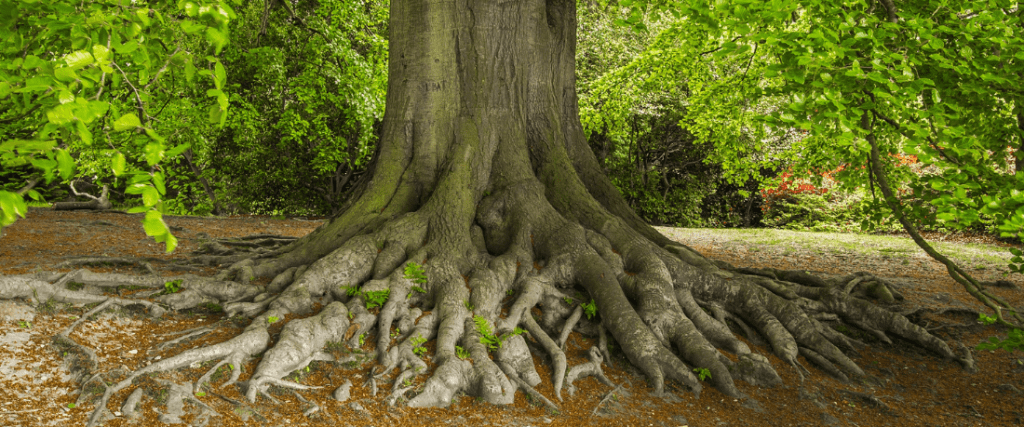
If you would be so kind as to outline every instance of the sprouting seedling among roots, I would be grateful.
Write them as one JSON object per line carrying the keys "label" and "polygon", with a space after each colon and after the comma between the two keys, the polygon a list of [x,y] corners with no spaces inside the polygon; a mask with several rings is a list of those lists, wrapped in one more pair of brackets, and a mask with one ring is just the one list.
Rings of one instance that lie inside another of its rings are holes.
{"label": "sprouting seedling among roots", "polygon": [[415,283],[420,284],[427,284],[427,277],[424,270],[422,266],[410,261],[406,265],[404,272],[404,277],[411,280]]}
{"label": "sprouting seedling among roots", "polygon": [[180,286],[184,281],[180,279],[168,281],[164,283],[164,294],[171,294],[176,293],[180,291]]}

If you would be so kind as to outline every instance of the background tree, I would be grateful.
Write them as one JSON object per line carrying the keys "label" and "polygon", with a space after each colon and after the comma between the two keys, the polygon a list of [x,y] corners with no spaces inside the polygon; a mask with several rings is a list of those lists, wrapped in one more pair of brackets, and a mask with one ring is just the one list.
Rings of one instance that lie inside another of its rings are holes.
{"label": "background tree", "polygon": [[[233,110],[224,127],[201,127],[181,135],[193,148],[181,166],[182,186],[193,188],[191,206],[209,211],[217,194],[236,211],[267,214],[283,213],[328,215],[335,212],[368,161],[377,138],[375,131],[383,114],[387,70],[387,2],[322,1],[289,3],[253,2],[239,7],[239,18],[232,23],[233,40],[222,55],[231,84]],[[195,180],[192,167],[209,185]]]}
{"label": "background tree", "polygon": [[[939,223],[960,229],[986,223],[1019,242],[1024,225],[1024,172],[1017,172],[1024,135],[1021,129],[1021,78],[1024,74],[1024,53],[1021,49],[1023,12],[1016,2],[962,2],[955,5],[940,1],[891,2],[887,0],[846,2],[838,8],[834,3],[780,0],[771,2],[657,2],[632,4],[634,15],[649,5],[682,17],[722,40],[729,39],[714,54],[719,57],[768,55],[772,58],[763,75],[768,83],[760,84],[750,95],[783,98],[786,106],[764,117],[764,123],[781,129],[796,128],[808,132],[784,152],[794,170],[815,175],[845,166],[835,178],[847,187],[878,187],[883,196],[867,220],[877,222],[891,214],[930,256],[945,264],[952,277],[993,311],[1000,321],[1009,324],[1003,313],[1019,325],[1024,319],[1017,310],[986,290],[984,285],[932,248],[916,231],[922,226]],[[920,175],[892,167],[891,157],[915,155],[927,172]],[[1014,249],[1011,270],[1021,272],[1020,249]],[[726,156],[718,160],[746,169]]]}
{"label": "background tree", "polygon": [[[160,200],[166,193],[167,174],[157,166],[163,159],[173,157],[187,149],[187,145],[168,146],[166,137],[181,126],[176,122],[170,124],[165,106],[182,95],[181,88],[201,79],[211,83],[206,95],[214,101],[207,111],[211,122],[224,123],[229,100],[224,90],[226,71],[216,56],[228,41],[228,23],[234,12],[226,3],[216,2],[166,2],[158,1],[128,5],[100,2],[74,4],[63,2],[6,2],[0,4],[0,36],[3,40],[3,64],[0,73],[0,163],[6,175],[11,169],[27,175],[29,182],[14,191],[0,189],[0,227],[8,225],[27,212],[24,196],[38,200],[43,196],[31,188],[40,181],[53,182],[58,172],[62,180],[71,179],[78,164],[79,176],[98,178],[101,169],[123,180],[127,193],[141,196],[144,205],[131,211],[146,212],[145,231],[173,251],[176,241],[160,218],[167,206]],[[191,35],[206,39],[201,50]]]}

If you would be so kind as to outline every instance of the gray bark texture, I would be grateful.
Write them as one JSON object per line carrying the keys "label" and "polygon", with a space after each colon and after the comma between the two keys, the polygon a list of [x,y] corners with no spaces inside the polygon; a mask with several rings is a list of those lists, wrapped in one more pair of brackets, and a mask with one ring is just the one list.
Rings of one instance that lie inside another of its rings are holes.
{"label": "gray bark texture", "polygon": [[[388,403],[446,407],[460,391],[496,404],[509,404],[518,389],[556,408],[564,381],[587,375],[603,376],[600,365],[609,361],[608,343],[613,340],[628,360],[648,377],[658,394],[669,379],[698,394],[702,386],[693,371],[708,372],[710,385],[753,406],[734,385],[736,379],[767,387],[781,382],[767,358],[750,349],[738,336],[767,344],[767,349],[801,371],[798,354],[840,378],[864,373],[845,353],[862,344],[833,330],[828,323],[845,322],[885,339],[890,333],[969,366],[970,356],[955,354],[945,343],[900,315],[867,301],[859,285],[880,280],[819,278],[802,272],[737,270],[663,237],[634,213],[601,170],[585,138],[578,116],[574,69],[576,18],[574,0],[420,0],[391,2],[389,86],[382,138],[375,160],[337,216],[305,238],[237,262],[213,280],[183,280],[181,285],[192,298],[172,301],[176,308],[213,300],[229,313],[250,316],[254,319],[241,335],[211,347],[193,349],[141,369],[107,390],[92,422],[100,422],[108,399],[140,375],[211,360],[218,361],[210,373],[227,364],[238,366],[252,354],[267,352],[247,383],[249,400],[265,395],[267,386],[306,387],[286,380],[288,374],[323,356],[322,349],[330,341],[360,348],[360,337],[377,340],[372,388],[389,380]],[[568,367],[562,347],[569,332],[596,336],[600,343],[584,366]],[[541,352],[552,361],[555,396],[541,396],[533,387],[540,381],[530,352]],[[310,314],[315,307],[324,307],[314,316],[288,322],[272,347],[267,326],[288,316]],[[432,357],[437,368],[428,373],[419,346],[423,341],[435,341]],[[598,310],[594,318],[581,317],[579,305],[592,301]],[[23,294],[38,283],[23,280],[5,285]],[[427,375],[423,388],[410,392],[404,380]],[[266,290],[246,284],[255,277],[275,278]],[[380,308],[369,303],[386,290],[388,295]],[[490,337],[503,341],[499,352],[488,347]],[[422,266],[425,282],[409,273]],[[221,288],[236,286],[245,292],[226,292]],[[236,369],[228,384],[240,378]]]}

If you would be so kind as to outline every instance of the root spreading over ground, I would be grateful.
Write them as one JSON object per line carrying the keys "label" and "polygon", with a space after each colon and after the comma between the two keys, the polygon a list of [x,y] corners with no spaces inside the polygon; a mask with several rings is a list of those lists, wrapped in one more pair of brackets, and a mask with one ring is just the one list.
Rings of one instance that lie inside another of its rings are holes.
{"label": "root spreading over ground", "polygon": [[[514,209],[528,204],[511,192],[493,197],[478,217],[473,238],[461,243],[432,240],[431,221],[417,213],[402,216],[373,232],[352,237],[323,257],[307,249],[313,240],[331,230],[331,223],[302,240],[238,261],[217,278],[134,276],[76,270],[71,273],[0,277],[0,297],[97,305],[88,315],[115,305],[144,305],[152,316],[216,303],[229,315],[252,318],[242,333],[218,344],[187,350],[139,369],[104,390],[89,424],[102,423],[111,411],[134,406],[108,399],[147,375],[213,361],[211,369],[184,395],[209,392],[241,380],[250,401],[269,397],[269,386],[303,390],[309,387],[287,379],[315,360],[335,360],[325,349],[344,345],[357,354],[368,346],[377,362],[368,383],[390,405],[447,406],[459,392],[496,404],[510,404],[518,389],[557,411],[563,392],[573,393],[575,379],[593,374],[612,391],[616,386],[601,373],[612,344],[649,378],[658,394],[668,379],[699,395],[704,380],[749,408],[758,406],[735,389],[734,380],[770,387],[780,381],[774,367],[737,337],[764,344],[781,359],[801,370],[798,354],[840,380],[864,374],[847,354],[864,345],[828,326],[837,321],[856,327],[885,342],[895,335],[971,368],[970,352],[957,352],[902,316],[877,305],[902,297],[883,280],[865,273],[828,279],[797,271],[739,269],[706,259],[681,244],[658,247],[626,230],[610,227],[602,233],[544,218],[543,211]],[[566,367],[565,342],[574,333],[598,338],[587,362]],[[131,298],[112,298],[68,289],[68,283],[105,287],[129,286],[141,290]],[[532,353],[550,361],[554,396],[543,396],[532,387],[541,381]],[[54,339],[90,366],[90,350],[67,337],[77,322]],[[242,368],[253,355],[263,355],[254,372],[242,373]],[[269,328],[285,323],[277,341],[272,343]],[[420,375],[428,377],[422,388],[409,386]],[[254,284],[257,276],[274,277],[267,285]],[[345,383],[334,394],[344,396],[352,382]],[[203,331],[195,331],[167,341],[176,342]],[[309,264],[295,262],[305,249]],[[227,366],[231,375],[211,380]]]}

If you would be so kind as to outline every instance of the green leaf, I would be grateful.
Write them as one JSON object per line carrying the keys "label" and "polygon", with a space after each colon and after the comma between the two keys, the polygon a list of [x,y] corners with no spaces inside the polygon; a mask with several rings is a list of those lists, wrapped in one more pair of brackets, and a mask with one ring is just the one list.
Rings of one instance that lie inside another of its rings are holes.
{"label": "green leaf", "polygon": [[150,167],[154,166],[162,161],[164,157],[164,153],[165,147],[162,143],[158,141],[148,143],[144,148],[145,156],[147,162]]}
{"label": "green leaf", "polygon": [[66,90],[61,90],[58,94],[58,100],[60,104],[65,104],[75,101],[75,96],[70,91]]}
{"label": "green leaf", "polygon": [[152,210],[148,210],[146,216],[143,222],[144,229],[147,235],[155,237],[167,235],[168,230],[159,212]]}
{"label": "green leaf", "polygon": [[76,126],[79,136],[82,140],[85,145],[91,145],[93,141],[92,133],[87,127],[85,122],[81,120],[76,121]]}
{"label": "green leaf", "polygon": [[105,46],[97,44],[93,46],[92,50],[93,56],[97,62],[104,63],[109,61],[110,57],[110,51]]}
{"label": "green leaf", "polygon": [[75,161],[70,155],[67,150],[62,149],[57,151],[58,168],[62,179],[67,180],[73,175],[75,167]]}
{"label": "green leaf", "polygon": [[216,61],[214,68],[214,72],[216,80],[215,84],[218,89],[222,88],[226,82],[226,71],[224,67],[220,61]]}
{"label": "green leaf", "polygon": [[[147,185],[142,183],[134,183],[125,189],[125,194],[142,194]],[[145,175],[147,182],[150,177],[149,175]]]}
{"label": "green leaf", "polygon": [[220,54],[221,49],[228,43],[227,37],[224,33],[213,27],[209,27],[207,30],[207,39],[210,43],[214,45],[216,54]]}
{"label": "green leaf", "polygon": [[126,166],[126,160],[124,155],[120,152],[116,152],[112,160],[112,170],[115,176],[119,176],[123,174],[125,170]]}
{"label": "green leaf", "polygon": [[152,174],[153,178],[153,183],[156,189],[161,196],[166,194],[166,190],[165,186],[164,177],[161,172],[157,171]]}
{"label": "green leaf", "polygon": [[115,47],[115,51],[120,54],[128,54],[133,52],[138,49],[139,45],[137,41],[133,39],[119,46]]}
{"label": "green leaf", "polygon": [[191,58],[189,58],[185,63],[185,74],[187,82],[192,83],[194,80],[196,69]]}
{"label": "green leaf", "polygon": [[0,226],[6,226],[12,224],[16,219],[16,215],[24,218],[27,212],[27,206],[21,196],[16,193],[4,191],[0,191]]}
{"label": "green leaf", "polygon": [[190,143],[183,143],[167,151],[164,158],[172,158],[182,153],[190,148]]}
{"label": "green leaf", "polygon": [[78,69],[91,64],[94,62],[93,55],[86,51],[80,50],[67,54],[64,59],[68,66],[73,69]]}
{"label": "green leaf", "polygon": [[155,206],[160,200],[160,194],[157,189],[152,186],[145,186],[142,191],[143,204],[148,207]]}
{"label": "green leaf", "polygon": [[47,120],[54,125],[64,125],[72,122],[76,120],[71,105],[65,104],[61,104],[47,112]]}
{"label": "green leaf", "polygon": [[114,126],[114,130],[118,132],[131,129],[135,129],[141,127],[141,123],[137,115],[133,113],[127,113],[115,121],[113,125]]}

